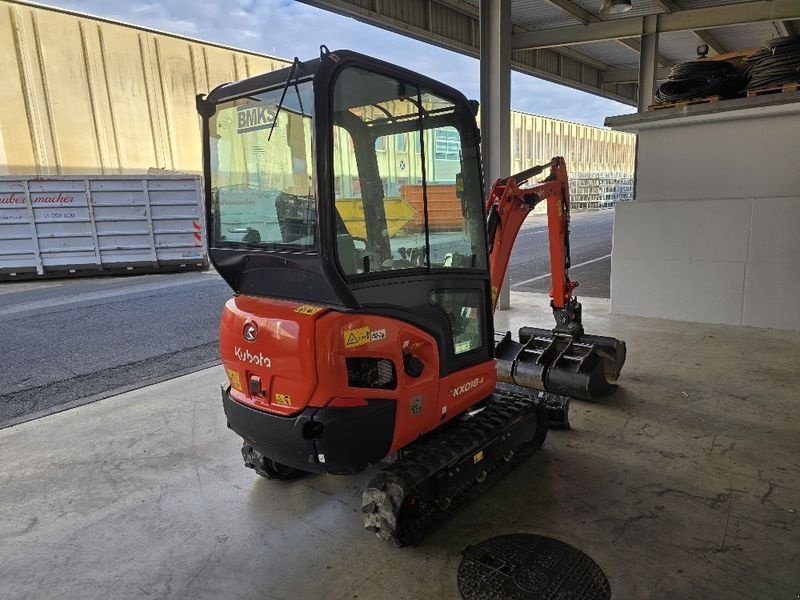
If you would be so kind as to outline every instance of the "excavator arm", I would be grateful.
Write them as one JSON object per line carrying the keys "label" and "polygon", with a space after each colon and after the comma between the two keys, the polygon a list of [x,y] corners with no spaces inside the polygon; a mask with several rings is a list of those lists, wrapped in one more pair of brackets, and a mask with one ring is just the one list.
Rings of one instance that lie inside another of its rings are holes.
{"label": "excavator arm", "polygon": [[[570,211],[568,178],[564,158],[557,157],[547,164],[537,166],[505,179],[498,179],[493,186],[487,201],[487,229],[490,263],[493,309],[496,308],[498,293],[508,268],[513,247],[522,224],[532,209],[543,201],[547,203],[552,305],[556,319],[556,326],[560,331],[574,335],[583,333],[580,318],[580,307],[572,293],[578,283],[569,279],[568,272],[570,265],[569,232]],[[542,183],[530,187],[520,188],[530,179],[550,168],[550,173]]]}
{"label": "excavator arm", "polygon": [[[498,294],[509,265],[512,250],[522,224],[532,209],[542,202],[546,202],[549,243],[551,283],[551,303],[556,325],[552,330],[529,327],[520,328],[518,341],[513,340],[509,334],[499,335],[496,347],[498,379],[503,382],[541,389],[583,399],[592,399],[609,393],[613,388],[610,382],[616,380],[625,361],[626,351],[625,343],[614,338],[584,334],[581,305],[572,292],[579,284],[569,278],[570,258],[569,232],[570,210],[568,177],[564,158],[555,156],[548,164],[536,166],[510,177],[496,180],[486,201],[487,221],[487,234],[492,291],[492,306],[496,309]],[[522,188],[528,180],[548,170],[550,174],[540,183]]]}

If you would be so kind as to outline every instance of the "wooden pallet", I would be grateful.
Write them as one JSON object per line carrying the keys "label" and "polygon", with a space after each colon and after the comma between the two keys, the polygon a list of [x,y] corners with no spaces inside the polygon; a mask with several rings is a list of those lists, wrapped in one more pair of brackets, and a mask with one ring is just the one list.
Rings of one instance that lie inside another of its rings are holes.
{"label": "wooden pallet", "polygon": [[710,103],[719,102],[722,98],[718,95],[680,101],[669,103],[648,105],[647,111],[653,111],[672,108],[681,108],[690,105]]}
{"label": "wooden pallet", "polygon": [[800,82],[794,82],[792,83],[785,83],[779,86],[747,90],[747,97],[751,97],[777,93],[785,93],[798,91],[800,88]]}

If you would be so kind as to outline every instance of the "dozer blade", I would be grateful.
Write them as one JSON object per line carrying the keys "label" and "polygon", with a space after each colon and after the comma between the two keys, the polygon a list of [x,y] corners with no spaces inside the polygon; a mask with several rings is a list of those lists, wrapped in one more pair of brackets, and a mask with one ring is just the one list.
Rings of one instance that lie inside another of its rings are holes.
{"label": "dozer blade", "polygon": [[[616,381],[625,362],[626,356],[626,343],[613,337],[582,334],[574,338],[577,344],[594,346],[595,351],[603,360],[603,367],[606,379],[610,382]],[[553,337],[553,331],[546,329],[531,327],[522,327],[519,331],[519,341],[524,344],[531,338],[544,338]]]}
{"label": "dozer blade", "polygon": [[544,329],[526,327],[520,330],[520,341],[513,340],[508,332],[496,343],[497,375],[499,381],[589,401],[595,400],[612,392],[617,387],[610,382],[617,378],[625,357],[625,343],[613,338],[585,335],[578,337],[557,333]]}

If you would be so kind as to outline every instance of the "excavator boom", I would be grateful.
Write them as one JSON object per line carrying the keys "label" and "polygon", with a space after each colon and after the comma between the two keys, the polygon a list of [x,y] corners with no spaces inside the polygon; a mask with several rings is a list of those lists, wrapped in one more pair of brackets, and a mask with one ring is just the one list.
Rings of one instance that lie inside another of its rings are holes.
{"label": "excavator boom", "polygon": [[[572,292],[579,284],[569,278],[570,257],[569,238],[570,209],[568,177],[564,158],[555,156],[549,163],[533,167],[516,175],[495,181],[486,203],[488,248],[492,288],[492,306],[496,308],[498,294],[509,265],[511,253],[519,231],[531,210],[541,202],[546,202],[549,241],[552,307],[556,323],[553,331],[525,326],[519,330],[519,341],[513,340],[509,334],[496,336],[497,380],[591,401],[611,392],[625,360],[626,352],[625,342],[610,337],[586,335],[583,330],[580,304]],[[548,170],[549,174],[542,183],[522,187],[528,180]]]}

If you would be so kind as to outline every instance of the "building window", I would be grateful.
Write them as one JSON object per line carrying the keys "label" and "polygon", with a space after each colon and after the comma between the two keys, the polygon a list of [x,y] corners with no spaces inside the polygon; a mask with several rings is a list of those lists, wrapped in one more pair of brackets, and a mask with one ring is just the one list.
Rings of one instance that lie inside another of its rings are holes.
{"label": "building window", "polygon": [[461,146],[460,136],[457,130],[451,127],[442,127],[434,130],[434,155],[436,160],[459,161]]}
{"label": "building window", "polygon": [[521,160],[521,133],[519,128],[514,129],[514,155],[516,160]]}
{"label": "building window", "polygon": [[532,161],[532,133],[530,130],[526,130],[525,135],[525,157],[527,161]]}
{"label": "building window", "polygon": [[536,132],[536,137],[535,154],[537,161],[542,159],[542,134],[541,130]]}
{"label": "building window", "polygon": [[375,143],[375,150],[379,152],[385,152],[386,150],[386,140],[385,136],[380,137],[376,138]]}
{"label": "building window", "polygon": [[352,180],[352,187],[353,195],[356,196],[361,196],[361,186],[360,179],[357,177],[353,177]]}
{"label": "building window", "polygon": [[395,147],[397,152],[402,153],[407,153],[407,138],[406,134],[395,134]]}

